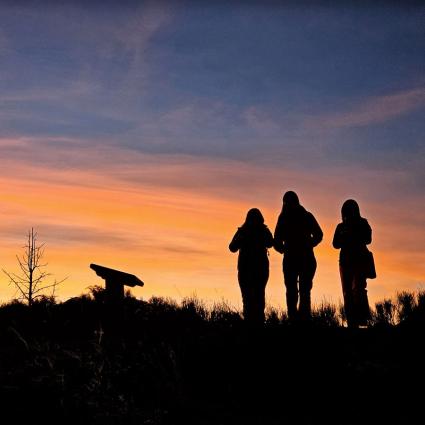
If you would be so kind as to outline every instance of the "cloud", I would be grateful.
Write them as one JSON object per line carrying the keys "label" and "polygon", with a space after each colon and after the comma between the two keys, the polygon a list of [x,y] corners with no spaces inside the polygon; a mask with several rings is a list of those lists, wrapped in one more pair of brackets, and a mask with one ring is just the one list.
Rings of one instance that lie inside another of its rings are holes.
{"label": "cloud", "polygon": [[[111,146],[91,145],[81,148],[85,141],[68,139],[35,139],[28,140],[0,140],[0,155],[12,153],[6,149],[18,148],[10,162],[3,165],[3,174],[0,178],[0,188],[2,195],[0,234],[4,235],[2,247],[11,263],[24,238],[28,224],[35,223],[41,239],[45,238],[48,248],[47,258],[64,269],[57,275],[70,275],[66,267],[76,273],[86,268],[88,252],[92,261],[135,272],[158,283],[154,290],[159,294],[168,282],[187,282],[196,275],[193,285],[199,285],[200,294],[206,294],[210,287],[226,285],[237,260],[227,252],[227,244],[237,226],[241,224],[248,209],[256,205],[262,210],[268,225],[273,227],[281,204],[281,196],[285,189],[297,190],[303,205],[314,213],[325,231],[325,240],[318,250],[319,270],[316,281],[317,294],[339,290],[337,272],[337,252],[330,247],[330,240],[339,216],[340,204],[351,196],[359,201],[364,215],[369,219],[374,231],[373,249],[379,263],[379,281],[386,285],[387,293],[394,292],[388,282],[420,280],[423,266],[412,264],[424,251],[422,232],[424,224],[420,211],[424,208],[422,200],[401,190],[397,185],[406,173],[365,171],[360,174],[355,166],[316,172],[298,171],[278,166],[265,167],[257,163],[182,155],[153,155]],[[72,167],[62,168],[43,163],[36,167],[30,158],[38,152],[39,157],[51,155],[49,161],[56,162],[59,156],[68,158]],[[270,284],[281,290],[280,260],[273,252],[274,270]],[[87,270],[79,283],[88,281],[91,271]],[[208,276],[209,269],[219,271],[216,275]]]}
{"label": "cloud", "polygon": [[256,130],[260,133],[267,134],[275,134],[278,132],[282,131],[282,126],[275,120],[263,109],[255,106],[250,106],[243,111],[243,116],[249,126]]}
{"label": "cloud", "polygon": [[[200,193],[214,194],[220,198],[249,199],[256,196],[260,199],[266,199],[273,191],[282,186],[295,185],[306,187],[327,184],[322,190],[344,193],[344,185],[351,190],[360,190],[371,199],[376,198],[383,200],[396,198],[401,193],[406,197],[418,196],[418,191],[412,178],[412,169],[379,169],[365,168],[359,173],[359,164],[335,164],[331,167],[305,168],[297,162],[293,163],[274,150],[272,160],[267,161],[258,156],[249,160],[242,160],[204,155],[174,154],[168,153],[148,153],[138,149],[117,146],[109,141],[72,138],[53,138],[35,137],[31,138],[0,138],[0,155],[3,159],[3,174],[10,178],[31,179],[44,182],[60,182],[61,184],[99,187],[116,187],[125,190],[139,190],[136,188],[167,188],[183,191],[188,190]],[[252,188],[249,192],[245,190],[247,184]],[[340,182],[337,190],[333,182]],[[355,177],[356,184],[349,183]]]}
{"label": "cloud", "polygon": [[[151,39],[158,31],[158,30],[170,20],[172,13],[170,8],[166,8],[164,4],[160,2],[149,1],[144,3],[139,9],[134,12],[124,27],[116,28],[112,30],[115,37],[122,45],[125,49],[131,52],[136,62],[142,59],[141,56],[148,45]],[[135,64],[140,66],[140,63]]]}
{"label": "cloud", "polygon": [[[100,68],[93,62],[87,73],[82,74],[83,78],[87,78],[91,81],[100,77],[106,85],[103,89],[120,96],[120,104],[125,100],[137,103],[144,92],[148,89],[151,75],[154,71],[153,66],[148,56],[149,50],[153,37],[171,21],[173,13],[171,8],[166,6],[161,2],[149,2],[143,4],[131,13],[121,25],[111,26],[109,21],[104,28],[106,32],[104,41],[98,40],[103,48]],[[105,71],[108,67],[115,68],[117,62],[123,65],[119,71],[109,73],[109,77],[104,81]],[[111,76],[114,83],[111,87]]]}
{"label": "cloud", "polygon": [[[121,248],[126,247],[133,248],[137,245],[134,240],[126,235],[124,235],[113,232],[104,231],[98,228],[86,226],[45,223],[37,223],[36,230],[38,237],[40,243],[53,243],[63,245],[79,245],[102,244],[112,244]],[[25,240],[26,232],[27,229],[20,225],[6,226],[3,224],[1,228],[1,233],[4,238],[15,240]]]}
{"label": "cloud", "polygon": [[425,106],[425,87],[417,88],[383,96],[375,97],[370,98],[346,111],[322,115],[318,115],[305,119],[305,126],[308,128],[321,130],[363,126],[382,123],[399,117],[410,112]]}
{"label": "cloud", "polygon": [[[286,180],[303,182],[310,178],[303,173],[289,168],[283,169],[279,166],[263,165],[254,161],[247,161],[203,155],[148,153],[135,149],[120,147],[97,140],[92,140],[65,138],[23,137],[25,138],[0,138],[0,155],[5,159],[3,163],[3,175],[11,179],[30,180],[48,184],[54,183],[78,187],[114,188],[126,191],[146,189],[159,190],[175,190],[181,193],[185,191],[234,200],[258,198],[264,200],[275,186]],[[247,184],[251,187],[250,191],[244,190]]]}
{"label": "cloud", "polygon": [[47,89],[45,88],[34,87],[29,89],[14,90],[13,92],[5,93],[0,100],[0,104],[7,106],[13,103],[38,102],[36,101],[45,102],[51,102],[60,101],[62,104],[66,98],[66,101],[80,99],[84,96],[89,96],[95,93],[99,89],[99,85],[95,83],[90,83],[85,81],[71,80],[61,87],[51,87]]}
{"label": "cloud", "polygon": [[[148,251],[151,253],[163,253],[197,255],[207,255],[208,250],[196,247],[190,237],[183,235],[172,240],[168,240],[161,235],[156,235],[152,232],[135,229],[132,232],[123,230],[118,228],[114,230],[102,229],[101,226],[85,226],[77,224],[68,224],[54,223],[47,221],[39,220],[36,224],[35,230],[37,233],[39,243],[46,243],[46,246],[53,245],[57,248],[65,249],[70,247],[76,249],[86,249],[89,247],[113,247],[114,250],[131,250]],[[20,243],[25,241],[27,230],[24,225],[12,224],[5,225],[5,222],[0,226],[0,230],[3,240],[16,241],[18,250],[20,247]]]}
{"label": "cloud", "polygon": [[[6,83],[2,89],[2,101],[9,107],[11,102],[28,109],[27,102],[32,102],[34,116],[43,116],[44,106],[49,104],[58,106],[65,117],[70,112],[109,117],[117,115],[121,118],[140,117],[140,112],[133,109],[140,104],[142,92],[149,88],[150,74],[155,74],[154,65],[148,56],[153,37],[170,22],[173,16],[173,7],[162,2],[144,2],[139,4],[104,7],[96,2],[86,7],[75,3],[56,4],[42,11],[30,5],[0,6],[0,11],[9,24],[0,36],[0,55],[3,43],[8,51],[7,60],[2,66],[2,78]],[[63,109],[66,104],[68,112]],[[18,121],[16,127],[21,128]],[[23,26],[26,30],[20,31]]]}

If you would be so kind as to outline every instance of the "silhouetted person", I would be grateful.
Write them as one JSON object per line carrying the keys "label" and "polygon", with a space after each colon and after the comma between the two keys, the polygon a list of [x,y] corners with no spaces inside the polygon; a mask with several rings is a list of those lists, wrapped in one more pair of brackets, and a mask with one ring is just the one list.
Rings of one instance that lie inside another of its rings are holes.
{"label": "silhouetted person", "polygon": [[265,289],[269,276],[269,271],[268,248],[273,247],[273,237],[269,229],[264,223],[264,219],[261,213],[256,207],[248,211],[244,224],[238,229],[229,245],[230,252],[237,252],[239,249],[238,264],[238,279],[242,295],[244,319],[251,324],[260,325],[264,323],[265,296]]}
{"label": "silhouetted person", "polygon": [[288,316],[290,320],[299,319],[305,320],[310,318],[311,314],[311,298],[310,294],[317,265],[313,249],[316,246],[320,243],[323,237],[323,233],[318,223],[312,214],[300,205],[299,199],[296,193],[292,191],[284,193],[282,210],[279,216],[275,230],[274,237],[274,247],[280,253],[284,254],[283,261],[283,267],[284,281],[286,288],[286,297]]}
{"label": "silhouetted person", "polygon": [[367,325],[370,314],[366,288],[367,284],[365,270],[365,260],[368,251],[366,245],[370,244],[372,240],[372,231],[370,226],[365,218],[361,217],[359,206],[355,200],[350,199],[344,202],[341,210],[342,222],[337,225],[333,240],[333,246],[337,249],[341,249],[339,262],[340,264],[340,272],[344,301],[344,306],[348,327],[357,327],[360,325]]}

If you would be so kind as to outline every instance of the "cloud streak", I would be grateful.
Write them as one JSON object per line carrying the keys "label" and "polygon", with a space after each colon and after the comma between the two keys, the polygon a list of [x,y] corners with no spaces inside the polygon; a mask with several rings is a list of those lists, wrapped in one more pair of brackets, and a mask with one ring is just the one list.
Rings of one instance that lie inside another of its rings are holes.
{"label": "cloud streak", "polygon": [[[43,142],[38,140],[14,140],[4,139],[0,145],[10,160],[4,167],[5,174],[0,178],[0,190],[2,194],[1,229],[11,262],[10,250],[19,247],[27,227],[35,226],[49,244],[49,262],[60,265],[57,275],[71,275],[68,283],[78,291],[83,290],[82,283],[89,281],[91,275],[86,263],[92,261],[137,273],[152,285],[151,292],[175,296],[174,285],[188,285],[178,291],[187,295],[196,288],[205,295],[211,287],[220,287],[220,294],[237,298],[234,285],[226,286],[229,279],[235,279],[235,258],[227,252],[227,245],[236,227],[241,224],[248,209],[256,205],[262,210],[269,226],[273,227],[281,204],[281,195],[286,188],[298,191],[303,204],[315,214],[325,231],[325,240],[318,250],[320,269],[316,281],[317,294],[339,293],[337,269],[337,252],[329,247],[334,227],[339,220],[339,211],[342,201],[352,196],[359,200],[363,212],[374,228],[374,249],[379,260],[380,280],[388,292],[394,292],[388,283],[403,279],[411,285],[422,269],[403,256],[405,252],[423,252],[425,248],[417,240],[424,225],[422,216],[412,212],[425,207],[418,204],[416,197],[403,196],[403,210],[399,211],[399,190],[394,186],[401,176],[368,171],[351,181],[347,176],[355,173],[355,169],[347,173],[347,167],[321,174],[318,188],[318,175],[276,167],[265,169],[260,165],[238,161],[185,156],[141,154],[130,150],[107,147],[102,150],[92,146],[92,150],[75,149],[81,141],[61,140],[57,149],[65,156],[76,150],[69,168],[56,168],[43,164],[36,168],[31,158]],[[272,253],[271,299],[278,300],[282,289],[279,257]],[[47,152],[54,156],[49,160],[56,163],[58,153],[50,145],[55,140],[46,140]],[[30,149],[25,158],[22,154],[21,148]],[[12,155],[11,147],[20,148]]]}
{"label": "cloud streak", "polygon": [[425,106],[425,87],[417,88],[383,96],[369,98],[350,109],[342,112],[327,114],[322,116],[320,115],[306,119],[305,124],[307,128],[314,129],[338,129],[350,127],[374,125],[395,119]]}

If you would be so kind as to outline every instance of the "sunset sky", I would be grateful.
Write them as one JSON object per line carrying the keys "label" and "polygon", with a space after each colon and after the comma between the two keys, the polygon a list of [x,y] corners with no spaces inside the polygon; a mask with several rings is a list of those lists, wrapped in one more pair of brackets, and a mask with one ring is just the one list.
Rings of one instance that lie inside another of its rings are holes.
{"label": "sunset sky", "polygon": [[[270,228],[274,230],[284,191],[296,190],[303,205],[315,215],[326,235],[315,252],[319,264],[312,294],[316,304],[325,299],[337,302],[341,297],[337,251],[331,247],[333,232],[340,219],[340,207],[347,198],[355,198],[373,230],[372,250],[376,258],[378,278],[368,282],[371,302],[394,296],[397,291],[425,288],[425,8],[414,3],[376,2],[331,7],[332,2],[288,2],[285,6],[263,2],[93,2],[2,2],[0,8],[0,267],[17,272],[15,254],[20,252],[29,228],[34,227],[45,246],[48,269],[59,279],[68,276],[57,294],[62,300],[83,293],[89,286],[103,283],[88,266],[92,262],[134,273],[146,284],[132,292],[139,297],[169,296],[177,300],[194,294],[210,302],[226,299],[241,308],[236,271],[237,256],[228,250],[230,240],[251,206],[261,209]],[[272,251],[267,299],[274,306],[285,306],[280,254]],[[0,276],[0,300],[7,301],[16,294],[3,272]]]}

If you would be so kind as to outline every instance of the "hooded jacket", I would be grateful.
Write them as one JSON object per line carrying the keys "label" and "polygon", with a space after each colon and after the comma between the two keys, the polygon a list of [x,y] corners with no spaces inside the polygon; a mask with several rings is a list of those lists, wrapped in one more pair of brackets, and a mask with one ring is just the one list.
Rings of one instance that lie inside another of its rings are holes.
{"label": "hooded jacket", "polygon": [[336,228],[333,240],[333,246],[337,249],[341,249],[340,254],[340,263],[343,265],[347,265],[351,264],[355,265],[362,260],[367,249],[366,245],[370,244],[372,240],[372,231],[368,221],[364,218],[360,216],[346,222],[339,223]]}
{"label": "hooded jacket", "polygon": [[263,224],[259,225],[250,225],[245,223],[243,226],[239,227],[237,231],[229,245],[230,252],[237,252],[239,249],[238,268],[240,268],[255,263],[255,264],[268,262],[267,248],[273,247],[273,237],[267,226]]}
{"label": "hooded jacket", "polygon": [[284,208],[279,216],[274,235],[274,247],[278,252],[288,254],[295,254],[312,253],[314,247],[320,243],[323,237],[323,233],[318,223],[312,214],[299,204],[290,208]]}

